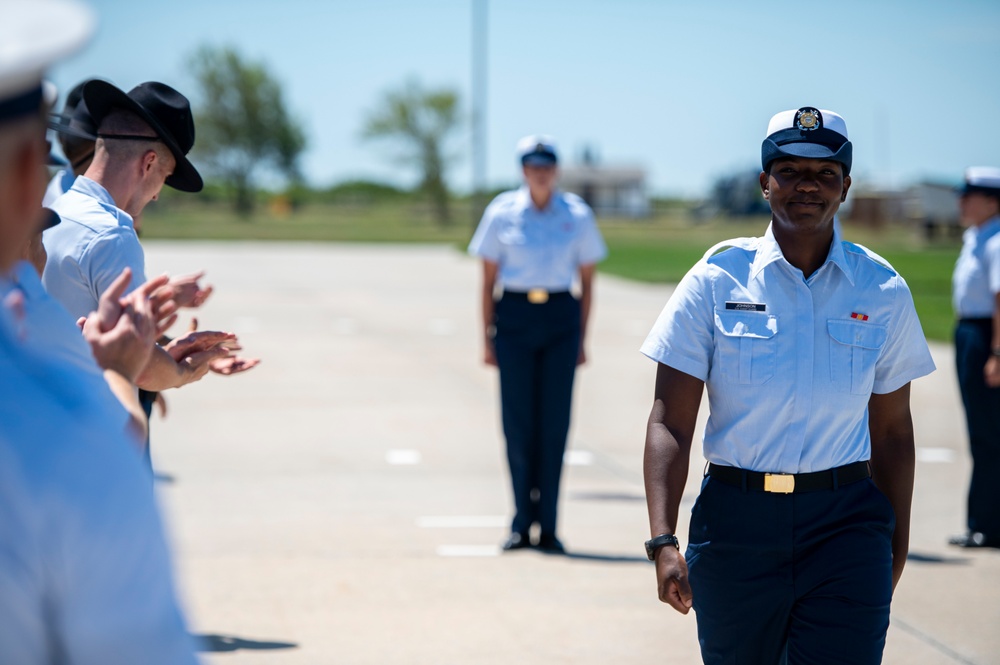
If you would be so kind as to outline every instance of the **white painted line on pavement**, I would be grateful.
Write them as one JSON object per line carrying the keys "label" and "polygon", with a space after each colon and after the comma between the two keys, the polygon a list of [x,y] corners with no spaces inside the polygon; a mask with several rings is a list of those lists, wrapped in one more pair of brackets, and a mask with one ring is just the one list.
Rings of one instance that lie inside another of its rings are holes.
{"label": "white painted line on pavement", "polygon": [[450,336],[455,334],[456,330],[456,325],[451,319],[431,319],[428,323],[428,329],[431,334],[438,336]]}
{"label": "white painted line on pavement", "polygon": [[916,460],[921,462],[934,463],[949,463],[954,461],[955,455],[955,451],[949,448],[931,447],[916,447]]}
{"label": "white painted line on pavement", "polygon": [[652,325],[652,320],[643,320],[633,319],[624,322],[624,333],[630,336],[643,337],[647,336]]}
{"label": "white painted line on pavement", "polygon": [[233,329],[239,333],[237,334],[245,334],[254,333],[260,330],[260,321],[257,317],[247,316],[240,316],[235,319]]}
{"label": "white painted line on pavement", "polygon": [[417,518],[416,525],[421,528],[501,528],[508,525],[509,519],[503,516],[425,516]]}
{"label": "white painted line on pavement", "polygon": [[564,463],[571,466],[591,466],[594,462],[594,456],[592,452],[581,450],[567,450],[564,454]]}
{"label": "white painted line on pavement", "polygon": [[335,334],[349,336],[356,334],[358,329],[356,321],[350,318],[339,318],[334,321],[332,328]]}
{"label": "white painted line on pavement", "polygon": [[500,555],[500,548],[495,545],[443,545],[436,548],[436,552],[438,556],[445,557],[495,557]]}
{"label": "white painted line on pavement", "polygon": [[415,465],[420,463],[422,459],[421,453],[417,450],[405,449],[391,449],[386,452],[386,462],[391,465]]}

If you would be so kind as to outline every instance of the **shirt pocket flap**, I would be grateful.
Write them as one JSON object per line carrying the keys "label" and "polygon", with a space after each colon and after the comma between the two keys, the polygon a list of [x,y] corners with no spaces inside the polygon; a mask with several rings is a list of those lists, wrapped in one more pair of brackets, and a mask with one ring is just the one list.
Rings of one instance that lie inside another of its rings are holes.
{"label": "shirt pocket flap", "polygon": [[724,310],[717,310],[715,312],[715,321],[717,329],[724,335],[730,337],[743,337],[763,339],[769,339],[778,333],[777,317],[763,312]]}
{"label": "shirt pocket flap", "polygon": [[881,349],[887,338],[887,328],[882,325],[850,320],[828,320],[828,329],[830,337],[840,344],[874,350]]}

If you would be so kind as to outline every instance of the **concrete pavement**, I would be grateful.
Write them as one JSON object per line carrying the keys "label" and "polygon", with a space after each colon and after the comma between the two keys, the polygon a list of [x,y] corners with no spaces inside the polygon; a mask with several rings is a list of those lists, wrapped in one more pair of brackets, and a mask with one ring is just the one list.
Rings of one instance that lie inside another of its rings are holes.
{"label": "concrete pavement", "polygon": [[[644,429],[652,392],[653,364],[636,351],[671,290],[599,276],[587,366],[578,374],[573,427],[561,503],[561,535],[572,556],[555,558],[531,551],[498,556],[497,545],[506,533],[510,501],[499,433],[496,374],[479,363],[478,263],[449,247],[175,242],[146,242],[148,275],[206,269],[217,292],[198,315],[202,327],[235,331],[262,364],[247,376],[209,378],[168,395],[169,417],[152,422],[154,461],[192,631],[203,636],[205,663],[367,664],[699,662],[694,617],[678,615],[656,599],[653,571],[641,549],[648,534],[641,475]],[[896,595],[884,663],[939,665],[997,663],[1000,642],[1000,551],[966,552],[945,546],[946,536],[962,529],[969,460],[949,345],[933,345],[938,372],[912,386],[918,457],[911,558]],[[682,515],[690,509],[703,465],[695,461]]]}

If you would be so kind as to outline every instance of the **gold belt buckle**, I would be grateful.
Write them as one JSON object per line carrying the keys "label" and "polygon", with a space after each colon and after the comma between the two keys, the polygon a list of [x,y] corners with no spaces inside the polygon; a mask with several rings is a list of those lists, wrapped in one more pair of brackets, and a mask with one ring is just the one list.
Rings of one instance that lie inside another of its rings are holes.
{"label": "gold belt buckle", "polygon": [[794,492],[795,480],[794,475],[790,474],[778,474],[764,473],[764,492],[781,493],[785,494]]}
{"label": "gold belt buckle", "polygon": [[547,302],[549,298],[548,292],[546,289],[536,288],[528,290],[527,297],[528,301],[533,304],[543,304]]}

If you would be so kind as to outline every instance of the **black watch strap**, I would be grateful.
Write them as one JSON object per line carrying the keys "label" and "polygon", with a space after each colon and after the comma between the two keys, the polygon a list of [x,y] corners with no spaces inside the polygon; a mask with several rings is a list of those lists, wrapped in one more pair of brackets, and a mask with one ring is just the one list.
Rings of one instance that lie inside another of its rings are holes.
{"label": "black watch strap", "polygon": [[658,535],[651,539],[645,542],[645,547],[647,556],[650,561],[654,560],[656,552],[659,548],[665,545],[673,545],[679,552],[679,541],[675,535],[666,533]]}

